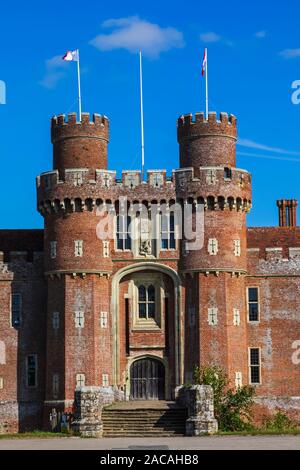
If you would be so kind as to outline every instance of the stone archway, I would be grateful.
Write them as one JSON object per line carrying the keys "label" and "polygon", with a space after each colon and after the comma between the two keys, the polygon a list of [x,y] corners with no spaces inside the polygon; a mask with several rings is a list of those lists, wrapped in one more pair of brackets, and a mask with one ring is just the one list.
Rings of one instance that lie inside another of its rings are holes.
{"label": "stone archway", "polygon": [[118,386],[119,370],[119,346],[120,342],[119,325],[119,287],[121,279],[129,274],[147,270],[149,272],[154,271],[164,273],[172,279],[174,287],[174,311],[175,333],[175,345],[176,345],[174,353],[175,361],[175,382],[176,386],[183,383],[183,349],[181,315],[181,283],[178,274],[174,269],[159,263],[148,261],[132,264],[121,269],[112,277],[112,294],[111,301],[112,323],[112,335],[113,355],[112,359],[113,367],[113,384]]}
{"label": "stone archway", "polygon": [[163,362],[155,357],[147,356],[145,357],[139,357],[133,361],[130,367],[130,400],[161,400],[165,399],[165,367]]}

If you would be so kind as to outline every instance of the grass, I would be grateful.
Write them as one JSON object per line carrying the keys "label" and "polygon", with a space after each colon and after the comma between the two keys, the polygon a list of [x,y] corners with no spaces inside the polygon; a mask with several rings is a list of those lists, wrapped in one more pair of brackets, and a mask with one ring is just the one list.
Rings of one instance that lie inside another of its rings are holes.
{"label": "grass", "polygon": [[14,433],[0,434],[0,439],[19,439],[40,438],[38,439],[45,438],[43,439],[52,438],[59,438],[70,437],[70,434],[62,433],[57,433],[47,432],[36,430],[36,431],[20,433]]}
{"label": "grass", "polygon": [[229,435],[238,436],[247,436],[251,435],[255,436],[260,435],[300,435],[300,427],[296,427],[298,428],[282,430],[283,429],[264,429],[264,428],[245,431],[220,431],[216,434],[218,435],[225,436]]}
{"label": "grass", "polygon": [[[222,436],[249,436],[270,435],[268,436],[277,435],[300,435],[300,426],[295,428],[287,429],[270,429],[260,428],[244,431],[220,431],[215,435]],[[30,432],[18,433],[14,434],[10,433],[6,434],[0,434],[0,439],[30,439],[37,438],[41,439],[58,438],[66,438],[74,436],[70,433],[57,433],[47,432],[37,430]]]}

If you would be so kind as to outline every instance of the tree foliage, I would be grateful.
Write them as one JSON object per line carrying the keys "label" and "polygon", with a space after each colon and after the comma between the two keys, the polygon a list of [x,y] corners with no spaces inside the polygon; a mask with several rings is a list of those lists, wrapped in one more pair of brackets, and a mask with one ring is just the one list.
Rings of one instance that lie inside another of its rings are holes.
{"label": "tree foliage", "polygon": [[196,367],[194,373],[194,380],[195,384],[204,385],[211,385],[214,393],[214,406],[215,416],[218,421],[219,429],[223,431],[240,431],[247,430],[252,428],[252,417],[251,410],[255,392],[254,388],[247,385],[237,388],[238,389],[229,388],[229,383],[227,377],[222,368],[215,366],[204,366],[200,367]]}

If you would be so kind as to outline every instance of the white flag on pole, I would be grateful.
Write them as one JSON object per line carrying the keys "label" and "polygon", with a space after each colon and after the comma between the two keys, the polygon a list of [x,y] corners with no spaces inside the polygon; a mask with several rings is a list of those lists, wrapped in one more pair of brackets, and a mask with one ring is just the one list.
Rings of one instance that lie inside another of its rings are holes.
{"label": "white flag on pole", "polygon": [[63,57],[62,56],[62,60],[67,61],[72,61],[77,62],[77,69],[78,89],[78,99],[79,115],[79,119],[81,122],[81,113],[82,115],[81,106],[81,93],[80,74],[80,66],[79,53],[79,49],[78,49],[71,51],[67,51]]}
{"label": "white flag on pole", "polygon": [[73,61],[78,62],[79,60],[79,52],[77,48],[76,50],[72,51],[67,51],[63,57],[61,58],[65,61]]}

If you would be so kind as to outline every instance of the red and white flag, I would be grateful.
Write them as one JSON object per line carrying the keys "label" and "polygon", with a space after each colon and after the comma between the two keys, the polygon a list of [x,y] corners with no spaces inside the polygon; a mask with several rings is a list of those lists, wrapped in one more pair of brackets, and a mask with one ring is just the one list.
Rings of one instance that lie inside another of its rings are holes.
{"label": "red and white flag", "polygon": [[204,52],[204,54],[202,64],[202,76],[206,75],[205,74],[207,63],[207,50],[205,47]]}
{"label": "red and white flag", "polygon": [[67,61],[73,61],[78,62],[79,60],[79,55],[78,48],[77,50],[71,51],[67,51],[63,57],[62,56],[62,60]]}

